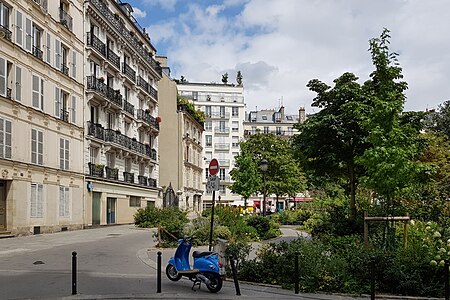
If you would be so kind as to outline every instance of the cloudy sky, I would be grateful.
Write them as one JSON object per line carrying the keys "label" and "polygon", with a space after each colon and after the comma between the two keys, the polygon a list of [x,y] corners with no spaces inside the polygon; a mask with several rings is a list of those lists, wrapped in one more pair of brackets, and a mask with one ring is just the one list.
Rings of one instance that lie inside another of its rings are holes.
{"label": "cloudy sky", "polygon": [[435,108],[444,101],[450,99],[450,1],[446,0],[188,0],[135,0],[130,2],[135,8],[134,15],[142,26],[147,28],[158,55],[167,56],[174,79],[183,75],[189,82],[221,82],[221,75],[227,72],[231,83],[236,83],[236,73],[239,69],[244,76],[245,100],[248,109],[276,108],[282,103],[291,114],[297,113],[299,107],[304,106],[309,114],[319,109],[311,107],[314,94],[305,87],[309,80],[317,78],[332,86],[333,80],[345,72],[352,72],[360,78],[361,83],[367,79],[373,68],[369,51],[369,39],[379,36],[385,26],[392,32],[390,51],[400,53],[399,62],[403,69],[404,78],[409,86],[405,110],[421,110]]}

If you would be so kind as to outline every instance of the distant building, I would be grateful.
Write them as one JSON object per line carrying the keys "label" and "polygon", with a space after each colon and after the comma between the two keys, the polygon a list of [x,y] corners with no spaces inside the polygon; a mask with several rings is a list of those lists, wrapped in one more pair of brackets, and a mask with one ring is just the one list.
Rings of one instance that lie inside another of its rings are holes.
{"label": "distant building", "polygon": [[[239,143],[243,136],[244,131],[243,124],[245,114],[244,93],[244,87],[230,84],[204,83],[192,83],[184,82],[177,85],[180,96],[190,99],[194,105],[206,114],[206,119],[204,125],[205,131],[203,135],[203,153],[202,157],[204,161],[203,190],[206,192],[206,184],[209,173],[208,169],[209,163],[213,158],[218,159],[219,166],[220,190],[215,193],[216,197],[216,201],[220,199],[221,203],[231,203],[236,200],[240,200],[241,196],[233,193],[227,188],[232,182],[229,172],[234,166],[234,157],[239,154]],[[212,193],[205,193],[203,197],[204,206],[210,206],[212,198]]]}
{"label": "distant building", "polygon": [[247,112],[244,123],[244,135],[246,138],[257,133],[271,133],[284,138],[289,138],[298,133],[298,130],[294,128],[294,125],[305,122],[306,116],[304,107],[300,107],[298,115],[285,114],[285,109],[282,105],[279,110],[269,109]]}
{"label": "distant building", "polygon": [[196,119],[184,105],[177,105],[177,85],[170,77],[170,70],[166,65],[166,57],[157,57],[163,67],[163,76],[158,86],[159,98],[159,112],[162,119],[160,126],[159,148],[160,154],[160,184],[164,189],[163,202],[163,206],[175,206],[189,211],[200,212],[203,207],[203,202],[202,197],[204,189],[203,182],[203,154],[202,137],[204,129],[203,123]]}

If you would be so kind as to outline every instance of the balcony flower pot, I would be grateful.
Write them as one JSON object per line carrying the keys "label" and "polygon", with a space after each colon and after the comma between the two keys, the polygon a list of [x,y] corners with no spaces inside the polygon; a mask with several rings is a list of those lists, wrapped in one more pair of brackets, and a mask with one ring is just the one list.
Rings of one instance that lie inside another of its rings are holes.
{"label": "balcony flower pot", "polygon": [[105,80],[105,78],[103,77],[99,77],[98,79],[102,84]]}
{"label": "balcony flower pot", "polygon": [[161,123],[162,120],[160,116],[156,117],[156,119],[157,123]]}

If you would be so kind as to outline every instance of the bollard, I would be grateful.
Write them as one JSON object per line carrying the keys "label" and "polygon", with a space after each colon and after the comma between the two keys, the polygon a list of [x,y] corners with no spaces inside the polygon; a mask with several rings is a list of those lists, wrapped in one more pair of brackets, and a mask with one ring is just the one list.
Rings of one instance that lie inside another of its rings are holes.
{"label": "bollard", "polygon": [[76,295],[77,293],[77,252],[73,251],[72,254],[72,295]]}
{"label": "bollard", "polygon": [[375,256],[373,256],[371,257],[370,266],[370,286],[371,300],[375,300]]}
{"label": "bollard", "polygon": [[295,283],[295,294],[299,294],[299,254],[297,253],[295,253],[294,269],[295,275],[294,273]]}
{"label": "bollard", "polygon": [[162,254],[159,250],[157,253],[157,293],[161,293],[161,254]]}
{"label": "bollard", "polygon": [[448,259],[445,260],[444,271],[445,289],[445,300],[450,300],[450,293],[449,272],[450,264]]}
{"label": "bollard", "polygon": [[231,258],[230,261],[231,266],[233,275],[234,282],[236,291],[236,295],[241,296],[240,289],[237,277],[237,273],[235,264],[234,259]]}

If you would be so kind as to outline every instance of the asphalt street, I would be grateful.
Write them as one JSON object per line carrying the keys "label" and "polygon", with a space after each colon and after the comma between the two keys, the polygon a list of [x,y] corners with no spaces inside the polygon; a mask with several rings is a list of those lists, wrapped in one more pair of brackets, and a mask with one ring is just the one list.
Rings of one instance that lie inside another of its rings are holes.
{"label": "asphalt street", "polygon": [[[162,273],[162,293],[156,293],[156,252],[162,251],[162,271],[164,271],[167,260],[173,255],[175,249],[156,249],[152,229],[139,229],[129,225],[121,225],[75,231],[19,237],[0,240],[0,299],[234,299],[238,298],[255,299],[357,299],[351,297],[336,295],[308,294],[294,294],[294,292],[276,287],[240,283],[241,296],[237,296],[233,281],[227,278],[222,289],[218,294],[211,294],[203,285],[199,291],[191,290],[192,284],[189,280],[182,279],[178,282],[171,282]],[[71,295],[72,288],[71,283],[72,274],[71,269],[73,251],[77,251],[77,295]],[[287,227],[284,239],[289,239],[289,233],[294,238],[298,234]]]}

